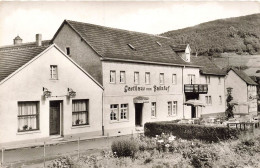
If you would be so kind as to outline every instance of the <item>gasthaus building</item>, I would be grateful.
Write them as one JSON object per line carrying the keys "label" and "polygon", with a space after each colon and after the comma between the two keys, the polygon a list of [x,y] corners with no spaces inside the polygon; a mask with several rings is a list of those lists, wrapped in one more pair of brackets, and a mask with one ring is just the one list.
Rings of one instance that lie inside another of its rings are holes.
{"label": "gasthaus building", "polygon": [[224,79],[225,74],[219,69],[206,57],[197,57],[189,55],[191,51],[189,45],[175,45],[170,38],[100,26],[91,24],[65,20],[56,33],[51,41],[59,47],[102,85],[104,89],[103,96],[103,108],[102,129],[103,135],[115,135],[135,133],[137,131],[142,131],[145,122],[160,121],[164,121],[185,118],[197,118],[210,113],[224,113],[225,109]]}
{"label": "gasthaus building", "polygon": [[33,142],[46,140],[53,138],[65,137],[70,138],[76,136],[102,136],[102,99],[103,87],[83,69],[54,44],[50,45],[50,41],[41,41],[41,34],[36,34],[36,42],[30,43],[22,43],[22,39],[19,36],[14,39],[14,45],[0,48],[0,112],[0,145],[6,145],[11,143],[24,142]]}

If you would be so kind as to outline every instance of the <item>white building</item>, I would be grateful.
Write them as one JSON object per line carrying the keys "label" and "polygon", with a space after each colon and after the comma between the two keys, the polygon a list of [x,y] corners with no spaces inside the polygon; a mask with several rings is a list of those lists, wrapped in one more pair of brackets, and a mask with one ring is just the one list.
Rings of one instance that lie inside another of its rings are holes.
{"label": "white building", "polygon": [[102,120],[102,97],[103,87],[76,63],[58,48],[55,44],[49,45],[49,41],[41,41],[41,35],[37,35],[37,41],[33,43],[21,43],[20,38],[15,38],[20,40],[20,42],[15,41],[15,45],[2,47],[0,49],[0,106],[0,144],[3,145],[20,142],[34,142],[61,136],[69,138],[82,135],[92,137],[101,135]]}
{"label": "white building", "polygon": [[[51,41],[56,44],[83,68],[104,86],[103,103],[103,130],[104,134],[116,135],[133,133],[137,130],[141,129],[145,122],[171,120],[185,118],[197,118],[204,114],[214,113],[224,113],[225,109],[224,94],[224,73],[205,57],[190,57],[190,45],[175,45],[173,41],[169,38],[142,33],[135,32],[111,28],[78,22],[65,20]],[[200,108],[196,105],[205,106]],[[186,102],[193,99],[193,102]],[[206,83],[206,76],[208,81]]]}

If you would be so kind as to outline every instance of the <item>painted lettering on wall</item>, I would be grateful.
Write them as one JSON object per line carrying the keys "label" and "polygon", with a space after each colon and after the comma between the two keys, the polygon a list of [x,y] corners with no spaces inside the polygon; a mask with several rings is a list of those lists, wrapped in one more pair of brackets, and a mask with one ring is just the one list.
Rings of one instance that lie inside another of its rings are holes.
{"label": "painted lettering on wall", "polygon": [[124,88],[124,92],[127,93],[125,92],[138,91],[152,91],[154,92],[165,91],[169,92],[170,86],[157,86],[155,85],[152,87],[136,86],[127,86],[127,84]]}

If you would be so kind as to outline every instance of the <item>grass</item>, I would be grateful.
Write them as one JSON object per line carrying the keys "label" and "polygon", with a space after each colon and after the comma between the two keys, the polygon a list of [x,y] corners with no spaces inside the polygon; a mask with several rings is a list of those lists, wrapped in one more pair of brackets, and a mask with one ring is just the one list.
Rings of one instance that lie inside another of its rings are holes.
{"label": "grass", "polygon": [[133,157],[118,157],[110,150],[105,150],[101,152],[90,155],[81,155],[80,159],[78,160],[77,156],[71,156],[63,157],[63,160],[57,160],[48,166],[53,168],[53,163],[59,162],[64,164],[66,163],[71,164],[73,168],[86,168],[90,167],[99,168],[111,168],[109,167],[117,168],[121,167],[148,168],[190,168],[194,167],[197,168],[207,168],[211,167],[215,168],[236,167],[260,167],[260,138],[259,134],[255,137],[245,137],[235,140],[222,141],[217,143],[208,143],[197,140],[189,140],[177,139],[171,142],[166,143],[171,145],[161,147],[162,143],[158,141],[167,139],[166,135],[158,136],[155,138],[149,138],[141,136],[133,140],[139,147],[139,149]]}

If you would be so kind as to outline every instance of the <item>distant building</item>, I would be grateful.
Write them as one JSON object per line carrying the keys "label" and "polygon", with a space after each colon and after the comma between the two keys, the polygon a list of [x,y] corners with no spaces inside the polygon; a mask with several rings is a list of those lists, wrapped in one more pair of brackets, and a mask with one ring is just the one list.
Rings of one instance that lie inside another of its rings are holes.
{"label": "distant building", "polygon": [[[102,97],[103,87],[83,69],[64,53],[54,44],[49,44],[49,41],[41,41],[41,35],[38,34],[36,42],[30,43],[21,43],[10,46],[0,47],[0,131],[0,145],[28,141],[34,142],[60,136],[68,137],[85,135],[91,137],[101,135],[102,119]],[[17,39],[21,41],[21,38],[15,38]]]}
{"label": "distant building", "polygon": [[239,69],[234,68],[230,68],[227,73],[225,85],[225,88],[232,88],[232,95],[234,103],[236,104],[234,110],[234,114],[243,115],[250,115],[254,116],[257,115],[257,85],[259,85],[255,82],[248,76],[242,71],[237,70]]}
{"label": "distant building", "polygon": [[176,45],[170,38],[100,26],[78,22],[65,20],[60,27],[51,41],[56,44],[83,68],[104,86],[103,101],[103,131],[105,135],[116,135],[133,133],[141,129],[146,122],[171,120],[185,118],[198,118],[205,114],[225,113],[225,93],[224,80],[225,74],[209,60],[205,57],[195,57],[190,55],[190,49],[189,45]]}

